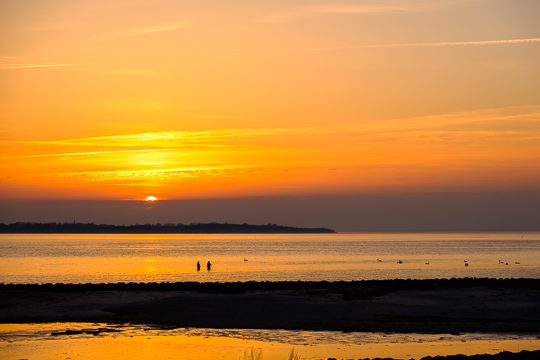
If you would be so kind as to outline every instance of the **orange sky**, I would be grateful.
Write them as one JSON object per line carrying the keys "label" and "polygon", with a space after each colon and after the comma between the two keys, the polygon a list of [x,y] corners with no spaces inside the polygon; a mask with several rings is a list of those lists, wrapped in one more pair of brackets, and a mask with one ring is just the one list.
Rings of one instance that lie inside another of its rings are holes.
{"label": "orange sky", "polygon": [[0,1],[0,95],[1,197],[19,199],[140,199],[152,194],[162,199],[201,198],[285,194],[340,194],[373,192],[514,190],[537,189],[540,179],[540,29],[536,16],[540,11],[538,1],[490,0],[300,1],[148,1],[21,0],[12,2]]}

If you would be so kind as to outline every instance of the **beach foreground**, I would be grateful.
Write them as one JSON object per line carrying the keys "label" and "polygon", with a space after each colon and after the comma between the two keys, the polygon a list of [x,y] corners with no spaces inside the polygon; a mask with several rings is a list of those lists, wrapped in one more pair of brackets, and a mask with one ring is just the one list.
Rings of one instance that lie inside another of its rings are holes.
{"label": "beach foreground", "polygon": [[400,280],[344,282],[279,282],[205,283],[91,284],[0,285],[0,323],[67,322],[101,322],[157,324],[166,327],[249,328],[260,329],[288,329],[442,333],[472,332],[540,333],[540,279],[452,279],[448,280]]}
{"label": "beach foreground", "polygon": [[[277,330],[186,328],[164,329],[143,324],[68,323],[0,324],[0,358],[44,360],[71,359],[106,360],[125,359],[142,360],[153,359],[186,360],[216,359],[229,360],[256,360],[260,354],[263,360],[292,360],[368,359],[381,358],[430,360],[429,356],[439,355],[434,359],[455,360],[464,358],[498,360],[537,359],[540,354],[540,338],[536,335],[521,335],[474,333],[466,333],[457,335],[445,334],[423,334],[413,333],[401,334],[350,332]],[[291,352],[297,355],[291,358]]]}

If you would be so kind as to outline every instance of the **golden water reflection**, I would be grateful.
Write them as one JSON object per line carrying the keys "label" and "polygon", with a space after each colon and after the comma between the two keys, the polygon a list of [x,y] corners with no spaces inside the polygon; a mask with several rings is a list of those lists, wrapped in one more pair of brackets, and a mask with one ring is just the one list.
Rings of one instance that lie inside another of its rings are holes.
{"label": "golden water reflection", "polygon": [[[224,235],[208,234],[50,234],[0,234],[0,282],[26,283],[61,282],[78,283],[82,282],[155,281],[237,281],[254,280],[258,281],[295,280],[346,280],[408,278],[477,277],[516,278],[525,277],[536,278],[540,276],[540,232],[522,233],[350,234],[231,234]],[[195,271],[197,259],[204,265],[209,260],[213,263],[212,271]],[[469,266],[464,267],[464,260],[468,261]]]}
{"label": "golden water reflection", "polygon": [[[176,329],[168,330],[148,328],[140,326],[119,326],[103,324],[68,323],[54,323],[50,324],[0,324],[0,357],[18,359],[25,358],[41,360],[56,359],[116,359],[120,358],[141,359],[176,359],[191,360],[210,359],[237,360],[242,358],[244,352],[253,349],[261,349],[265,360],[277,360],[286,359],[292,348],[304,359],[318,359],[331,357],[342,358],[389,357],[410,359],[431,355],[494,353],[505,351],[540,350],[540,337],[533,335],[469,334],[456,335],[442,334],[399,334],[320,332],[305,331],[226,329]],[[77,330],[95,331],[98,329],[116,330],[119,332],[104,332],[97,334],[76,334]],[[51,336],[53,332],[61,332],[68,329],[76,331],[71,335]]]}

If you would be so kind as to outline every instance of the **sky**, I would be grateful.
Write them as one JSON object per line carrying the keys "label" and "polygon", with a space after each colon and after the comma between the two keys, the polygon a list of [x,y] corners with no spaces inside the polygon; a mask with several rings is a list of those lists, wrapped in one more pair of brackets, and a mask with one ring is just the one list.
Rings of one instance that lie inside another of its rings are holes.
{"label": "sky", "polygon": [[[287,198],[292,205],[299,197],[340,198],[370,196],[390,198],[411,194],[525,194],[540,193],[540,39],[540,2],[533,0],[233,0],[229,1],[115,0],[22,0],[14,1],[0,0],[0,195],[3,203],[71,201],[79,208],[84,201],[113,201],[140,200],[151,194],[161,200],[178,201],[272,197]],[[533,197],[517,196],[527,209]],[[10,208],[3,207],[3,219],[10,218]]]}

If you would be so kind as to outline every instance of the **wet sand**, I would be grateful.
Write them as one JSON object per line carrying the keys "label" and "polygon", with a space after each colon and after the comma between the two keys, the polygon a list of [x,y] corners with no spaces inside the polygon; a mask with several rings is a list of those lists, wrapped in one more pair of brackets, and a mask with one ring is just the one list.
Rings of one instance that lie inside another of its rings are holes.
{"label": "wet sand", "polygon": [[158,324],[164,327],[283,329],[441,333],[476,332],[527,333],[540,334],[540,279],[453,279],[449,280],[406,280],[339,282],[290,282],[200,283],[122,284],[37,285],[0,285],[0,323],[59,322],[101,322]]}
{"label": "wet sand", "polygon": [[[479,334],[447,335],[403,334],[323,332],[272,330],[188,329],[163,330],[145,325],[123,325],[76,323],[49,323],[45,324],[0,324],[0,358],[45,360],[54,359],[176,359],[189,360],[212,359],[234,360],[243,359],[243,354],[252,350],[262,353],[265,360],[285,360],[292,349],[304,360],[353,359],[375,358],[419,359],[429,355],[482,354],[495,354],[503,351],[518,352],[524,350],[536,350],[540,348],[540,339],[536,336],[518,336]],[[515,354],[511,357],[503,357],[499,359],[535,359],[540,354],[528,352],[529,358]],[[99,330],[110,330],[95,334]]]}

